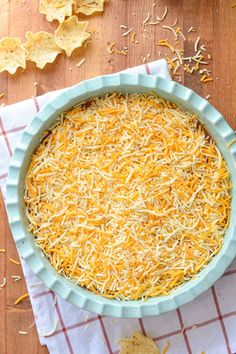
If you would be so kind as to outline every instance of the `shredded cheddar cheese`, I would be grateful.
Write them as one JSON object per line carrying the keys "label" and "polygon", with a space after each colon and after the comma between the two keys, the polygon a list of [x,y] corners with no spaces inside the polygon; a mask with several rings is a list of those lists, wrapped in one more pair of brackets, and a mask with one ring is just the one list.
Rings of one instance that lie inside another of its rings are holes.
{"label": "shredded cheddar cheese", "polygon": [[16,259],[11,258],[9,259],[11,263],[18,265],[20,265],[20,262],[15,260]]}
{"label": "shredded cheddar cheese", "polygon": [[129,300],[166,295],[185,282],[193,278],[220,250],[229,221],[231,186],[227,166],[215,143],[206,133],[196,116],[167,101],[153,93],[143,94],[130,94],[111,93],[79,104],[71,110],[60,115],[51,129],[46,131],[40,144],[33,154],[25,182],[25,193],[26,215],[29,221],[29,229],[33,234],[37,243],[58,273],[70,279],[79,285],[105,297]]}
{"label": "shredded cheddar cheese", "polygon": [[29,294],[27,293],[25,293],[19,297],[14,303],[16,306],[18,304],[23,300],[28,297],[29,297]]}
{"label": "shredded cheddar cheese", "polygon": [[166,354],[168,351],[170,347],[170,343],[168,340],[162,352],[162,354]]}
{"label": "shredded cheddar cheese", "polygon": [[17,332],[21,335],[27,335],[27,332],[25,331],[19,331]]}

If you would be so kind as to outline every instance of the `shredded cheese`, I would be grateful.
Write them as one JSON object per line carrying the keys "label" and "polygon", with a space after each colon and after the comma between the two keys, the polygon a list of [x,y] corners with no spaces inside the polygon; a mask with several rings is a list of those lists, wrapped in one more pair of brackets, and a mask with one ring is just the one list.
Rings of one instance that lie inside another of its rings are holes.
{"label": "shredded cheese", "polygon": [[20,265],[20,262],[15,260],[16,259],[11,258],[9,259],[11,263],[18,265]]}
{"label": "shredded cheese", "polygon": [[17,332],[21,335],[27,335],[27,332],[25,331],[19,331]]}
{"label": "shredded cheese", "polygon": [[41,333],[40,331],[39,336],[50,337],[57,329],[59,322],[58,318],[54,323],[53,326],[52,330],[50,330],[49,332]]}
{"label": "shredded cheese", "polygon": [[178,38],[178,36],[175,30],[173,30],[175,29],[170,26],[163,25],[162,27],[169,30],[174,34],[175,38]]}
{"label": "shredded cheese", "polygon": [[186,40],[186,38],[182,31],[180,27],[177,27],[176,32],[176,33],[181,35],[181,36],[184,41]]}
{"label": "shredded cheese", "polygon": [[236,139],[233,139],[232,141],[227,144],[227,148],[229,149],[232,145],[236,143]]}
{"label": "shredded cheese", "polygon": [[147,24],[150,25],[155,25],[160,24],[160,21],[153,21],[155,22],[151,21]]}
{"label": "shredded cheese", "polygon": [[136,32],[133,32],[131,37],[131,41],[135,43],[139,42],[136,40]]}
{"label": "shredded cheese", "polygon": [[133,30],[133,28],[130,28],[129,30],[122,34],[123,37],[128,36]]}
{"label": "shredded cheese", "polygon": [[195,32],[195,29],[192,27],[191,26],[188,30],[188,33],[193,32]]}
{"label": "shredded cheese", "polygon": [[111,42],[113,43],[108,42],[106,46],[108,53],[113,54],[115,50],[116,42]]}
{"label": "shredded cheese", "polygon": [[84,64],[85,60],[85,58],[82,58],[77,64],[76,66],[79,68],[80,67]]}
{"label": "shredded cheese", "polygon": [[213,78],[211,77],[204,77],[206,78],[200,80],[204,83],[211,82],[213,81]]}
{"label": "shredded cheese", "polygon": [[224,240],[224,235],[229,222],[231,184],[226,164],[215,144],[206,133],[196,116],[165,100],[154,93],[142,94],[128,94],[112,93],[83,102],[72,109],[60,115],[51,129],[45,133],[44,137],[32,156],[25,182],[25,195],[26,215],[29,221],[29,230],[34,235],[37,244],[42,250],[58,273],[70,279],[77,284],[105,297],[127,300],[166,295],[185,282],[193,278],[219,252]]}
{"label": "shredded cheese", "polygon": [[195,42],[194,45],[194,49],[197,54],[198,51],[198,46],[200,41],[200,37],[198,37]]}
{"label": "shredded cheese", "polygon": [[7,251],[4,249],[0,249],[0,253],[5,253]]}
{"label": "shredded cheese", "polygon": [[176,18],[173,24],[169,25],[171,27],[175,27],[177,25],[178,19]]}
{"label": "shredded cheese", "polygon": [[166,354],[168,351],[170,347],[170,343],[168,340],[162,352],[162,354]]}
{"label": "shredded cheese", "polygon": [[149,20],[151,16],[149,12],[147,16],[143,21],[143,25],[147,24],[147,23]]}
{"label": "shredded cheese", "polygon": [[157,17],[157,20],[160,22],[162,22],[165,18],[168,12],[168,10],[167,6],[165,6],[163,15],[161,17]]}
{"label": "shredded cheese", "polygon": [[18,304],[23,300],[29,296],[29,295],[30,294],[26,293],[22,295],[13,303],[16,305]]}
{"label": "shredded cheese", "polygon": [[6,278],[4,277],[3,281],[0,285],[0,289],[4,287],[5,287],[5,286],[7,282]]}

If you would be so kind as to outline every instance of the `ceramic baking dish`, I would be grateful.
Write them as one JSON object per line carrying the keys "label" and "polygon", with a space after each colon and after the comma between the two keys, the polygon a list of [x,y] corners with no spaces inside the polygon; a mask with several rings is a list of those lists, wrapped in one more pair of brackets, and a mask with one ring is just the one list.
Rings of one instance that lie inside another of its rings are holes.
{"label": "ceramic baking dish", "polygon": [[[149,75],[139,74],[120,73],[106,76],[101,76],[81,83],[65,90],[40,110],[23,133],[21,140],[14,152],[10,165],[7,186],[7,207],[10,226],[20,255],[28,264],[34,273],[44,282],[47,287],[64,299],[83,309],[100,314],[121,317],[141,317],[159,314],[176,308],[192,300],[207,289],[220,277],[236,255],[236,144],[232,143],[235,138],[235,134],[220,113],[205,100],[189,89],[175,82]],[[56,272],[42,252],[36,245],[33,235],[28,232],[23,200],[25,176],[27,171],[32,153],[40,142],[42,132],[52,126],[58,115],[79,102],[94,96],[99,96],[107,92],[117,91],[130,93],[152,91],[168,100],[176,103],[199,116],[209,134],[216,142],[227,163],[232,184],[232,195],[230,224],[227,230],[222,248],[207,266],[193,279],[185,283],[167,296],[161,296],[143,301],[124,301],[112,300],[96,295],[61,276]]]}

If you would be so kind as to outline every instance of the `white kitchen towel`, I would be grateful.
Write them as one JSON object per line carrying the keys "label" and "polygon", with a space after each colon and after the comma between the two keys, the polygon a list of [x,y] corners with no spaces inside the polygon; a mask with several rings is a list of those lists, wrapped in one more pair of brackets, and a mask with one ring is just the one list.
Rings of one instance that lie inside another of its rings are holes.
{"label": "white kitchen towel", "polygon": [[[220,280],[209,290],[192,302],[178,309],[162,315],[138,319],[118,319],[96,315],[80,309],[63,300],[48,289],[43,284],[31,271],[25,262],[21,260],[41,344],[47,345],[49,352],[53,354],[114,354],[119,352],[119,339],[126,336],[130,336],[137,330],[152,337],[162,352],[169,341],[170,346],[167,354],[201,354],[202,352],[212,354],[231,354],[236,352],[236,302],[235,298],[236,290],[236,262],[231,266]],[[63,90],[46,93],[47,94],[5,107],[0,110],[0,185],[5,195],[5,185],[10,158],[19,140],[23,130],[30,122],[39,109]],[[160,60],[143,65],[127,70],[136,73],[146,73],[150,75],[155,75],[170,79],[168,67],[165,60]]]}

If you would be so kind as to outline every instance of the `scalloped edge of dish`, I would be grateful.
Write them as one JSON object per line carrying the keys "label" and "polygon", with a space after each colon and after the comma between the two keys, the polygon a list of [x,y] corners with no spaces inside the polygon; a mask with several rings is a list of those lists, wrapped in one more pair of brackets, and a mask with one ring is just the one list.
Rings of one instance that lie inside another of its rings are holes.
{"label": "scalloped edge of dish", "polygon": [[152,298],[145,301],[127,301],[111,300],[95,294],[75,284],[57,273],[35,243],[32,235],[27,232],[20,196],[21,190],[25,185],[21,178],[23,168],[29,161],[31,154],[34,149],[32,145],[37,146],[42,132],[47,124],[51,125],[60,112],[87,98],[100,95],[104,93],[113,91],[140,92],[154,90],[161,96],[182,106],[187,110],[197,113],[203,121],[209,133],[212,134],[226,161],[230,172],[232,184],[232,194],[231,215],[236,212],[236,146],[235,142],[229,149],[227,145],[236,138],[234,133],[220,113],[207,101],[191,90],[175,82],[151,75],[139,74],[120,73],[102,76],[82,82],[79,84],[66,89],[38,112],[23,133],[20,142],[16,148],[10,163],[7,185],[7,209],[10,226],[20,255],[28,264],[32,270],[43,282],[47,287],[64,299],[88,311],[103,315],[128,318],[138,318],[163,313],[174,309],[192,300],[209,288],[224,272],[236,255],[236,221],[231,218],[229,227],[226,233],[224,242],[221,250],[195,278],[183,284],[169,295]]}

